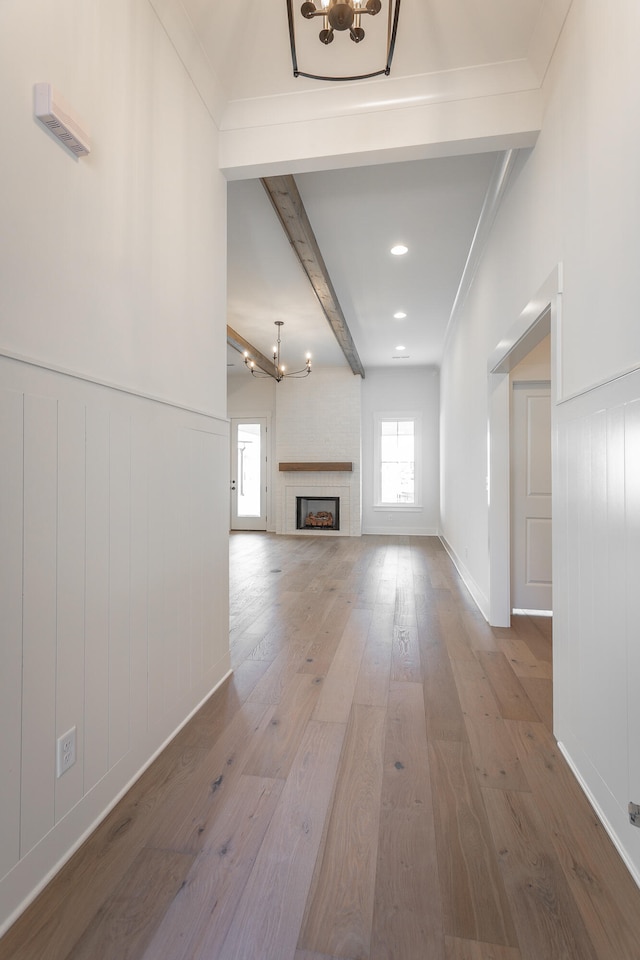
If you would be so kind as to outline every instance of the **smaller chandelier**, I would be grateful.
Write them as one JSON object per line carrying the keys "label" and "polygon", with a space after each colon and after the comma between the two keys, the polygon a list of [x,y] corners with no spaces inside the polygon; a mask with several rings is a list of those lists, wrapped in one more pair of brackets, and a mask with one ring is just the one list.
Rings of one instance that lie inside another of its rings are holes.
{"label": "smaller chandelier", "polygon": [[311,372],[311,354],[307,352],[305,366],[299,370],[290,372],[286,372],[285,366],[281,363],[280,356],[281,339],[280,328],[284,325],[284,321],[275,321],[277,332],[277,341],[273,349],[272,359],[275,370],[275,374],[269,373],[258,368],[253,360],[251,360],[247,351],[244,352],[244,362],[251,372],[254,377],[260,378],[271,377],[277,382],[281,382],[284,378],[302,378],[308,376]]}
{"label": "smaller chandelier", "polygon": [[344,31],[348,30],[352,41],[359,43],[365,38],[365,32],[361,24],[362,15],[376,15],[380,12],[382,5],[381,0],[342,0],[319,0],[320,8],[311,0],[306,0],[301,7],[302,16],[308,20],[319,16],[323,17],[323,28],[319,34],[320,41],[326,45],[332,42],[334,38],[334,31]]}

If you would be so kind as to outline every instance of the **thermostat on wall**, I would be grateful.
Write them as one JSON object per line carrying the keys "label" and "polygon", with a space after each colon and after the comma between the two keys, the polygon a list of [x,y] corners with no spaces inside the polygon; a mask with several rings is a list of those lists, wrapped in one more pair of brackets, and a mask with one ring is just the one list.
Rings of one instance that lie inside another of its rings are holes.
{"label": "thermostat on wall", "polygon": [[34,89],[34,108],[35,116],[71,151],[77,156],[84,156],[90,153],[90,142],[88,133],[83,129],[80,121],[71,109],[49,83],[36,83]]}

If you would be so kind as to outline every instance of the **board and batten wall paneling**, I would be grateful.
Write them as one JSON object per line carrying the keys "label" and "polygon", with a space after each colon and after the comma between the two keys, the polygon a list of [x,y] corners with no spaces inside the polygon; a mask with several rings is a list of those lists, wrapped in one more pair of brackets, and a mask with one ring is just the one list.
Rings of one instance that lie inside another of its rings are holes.
{"label": "board and batten wall paneling", "polygon": [[85,692],[83,769],[85,794],[106,775],[109,765],[109,729],[102,719],[109,714],[109,534],[110,528],[109,505],[109,411],[106,407],[94,406],[87,408],[86,455],[85,612]]}
{"label": "board and batten wall paneling", "polygon": [[[86,514],[85,501],[86,479],[85,445],[86,427],[86,409],[84,404],[64,399],[58,402],[58,435],[57,536],[57,574],[56,587],[57,607],[56,632],[56,730],[60,736],[72,728],[82,716],[84,705],[85,646],[84,641],[85,595],[85,540]],[[55,822],[59,821],[81,798],[83,793],[82,754],[82,738],[76,738],[76,763],[62,778],[55,780]]]}
{"label": "board and batten wall paneling", "polygon": [[[192,473],[194,480],[194,500],[197,505],[196,516],[200,518],[199,543],[201,559],[199,566],[201,574],[201,599],[204,618],[201,636],[202,663],[193,670],[196,677],[201,669],[206,675],[215,663],[214,650],[210,636],[211,624],[216,622],[217,611],[228,602],[228,570],[224,570],[225,576],[221,577],[207,543],[211,541],[217,542],[222,536],[228,542],[229,516],[229,439],[224,451],[225,456],[221,459],[219,446],[211,441],[211,437],[201,434],[197,461],[203,465],[203,469]],[[228,621],[222,625],[228,631]]]}
{"label": "board and batten wall paneling", "polygon": [[[2,389],[0,393],[0,646],[2,652],[2,667],[0,671],[0,729],[14,733],[21,728],[22,698],[22,555],[23,533],[22,527],[23,505],[23,396],[17,392]],[[20,738],[13,735],[3,737],[0,753],[2,760],[3,775],[0,780],[0,876],[4,875],[18,859],[20,854]]]}
{"label": "board and batten wall paneling", "polygon": [[21,856],[28,852],[54,825],[55,755],[55,721],[57,549],[57,400],[27,393],[24,398],[24,509],[23,545],[22,714],[20,726],[16,725],[10,731],[11,737],[20,728],[22,739],[21,770]]}
{"label": "board and batten wall paneling", "polygon": [[129,415],[118,413],[111,414],[109,441],[109,654],[108,667],[109,689],[109,741],[108,759],[110,769],[127,753],[130,743],[130,715],[132,692],[130,684],[131,664],[131,641],[129,629],[130,607],[130,557],[129,553],[131,513],[130,490],[131,464],[131,425]]}
{"label": "board and batten wall paneling", "polygon": [[[0,591],[3,662],[0,674],[0,753],[6,773],[0,785],[0,928],[70,851],[229,671],[228,630],[228,425],[225,421],[0,356],[0,535],[2,539]],[[56,775],[56,739],[76,726],[76,763],[60,779]]]}
{"label": "board and batten wall paneling", "polygon": [[[634,534],[626,538],[624,561],[630,571],[640,571],[640,398],[627,404],[625,423],[625,455],[626,473],[625,506],[627,519]],[[640,731],[640,696],[638,696],[638,681],[640,677],[640,592],[638,585],[639,578],[636,574],[635,587],[628,595],[626,603],[629,621],[632,626],[632,636],[628,648],[628,666],[627,675],[630,731]],[[636,762],[629,771],[629,800],[640,804],[640,763]],[[634,756],[638,757],[638,750],[634,749]]]}
{"label": "board and batten wall paneling", "polygon": [[133,743],[139,742],[148,727],[148,573],[148,533],[150,521],[148,506],[149,499],[148,492],[150,473],[149,466],[150,432],[146,421],[133,417],[131,423],[131,477],[130,496],[133,506],[130,519],[130,566],[129,589],[130,596],[129,623],[130,636],[136,640],[131,645],[131,685],[136,694],[130,704],[130,729]]}
{"label": "board and batten wall paneling", "polygon": [[554,591],[562,599],[554,625],[554,682],[558,706],[555,733],[640,882],[640,831],[629,824],[627,809],[628,800],[640,801],[640,757],[632,738],[639,721],[638,694],[640,687],[640,647],[638,588],[640,575],[640,374],[640,370],[558,405],[558,455],[555,516],[558,541],[555,548]]}
{"label": "board and batten wall paneling", "polygon": [[188,525],[190,550],[188,555],[190,594],[189,636],[190,664],[190,676],[189,681],[192,685],[204,670],[204,630],[205,620],[203,608],[203,600],[207,593],[204,572],[204,563],[206,555],[206,543],[204,539],[210,531],[201,523],[202,512],[198,486],[195,480],[195,467],[202,459],[205,441],[204,435],[192,430],[189,439],[189,475],[192,479],[187,503],[188,509]]}

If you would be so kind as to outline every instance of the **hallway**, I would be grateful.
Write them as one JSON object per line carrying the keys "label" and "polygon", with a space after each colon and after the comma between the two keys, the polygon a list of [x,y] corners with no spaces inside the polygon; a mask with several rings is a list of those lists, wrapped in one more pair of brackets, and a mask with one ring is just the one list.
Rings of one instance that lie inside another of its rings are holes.
{"label": "hallway", "polygon": [[180,733],[0,943],[0,960],[349,960],[636,960],[640,954],[640,894],[551,737],[551,623],[543,618],[516,617],[512,629],[492,629],[481,619],[438,538],[375,537],[288,537],[240,532],[231,536],[231,648],[234,674]]}

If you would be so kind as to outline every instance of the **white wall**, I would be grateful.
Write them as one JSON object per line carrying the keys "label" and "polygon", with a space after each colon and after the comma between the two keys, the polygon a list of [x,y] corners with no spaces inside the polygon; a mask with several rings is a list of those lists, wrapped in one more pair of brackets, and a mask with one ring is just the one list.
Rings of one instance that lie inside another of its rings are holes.
{"label": "white wall", "polygon": [[[0,114],[6,135],[0,138],[2,253],[0,260],[0,486],[1,595],[0,748],[0,930],[228,671],[227,523],[228,463],[224,357],[225,303],[225,182],[217,170],[217,129],[148,0],[6,0],[0,6]],[[51,81],[91,130],[92,153],[85,159],[74,159],[33,117],[33,84]],[[62,779],[55,778],[55,739],[75,724],[78,731],[78,761]]]}
{"label": "white wall", "polygon": [[[628,824],[627,802],[638,797],[640,774],[632,722],[640,679],[634,583],[640,578],[635,491],[640,440],[633,403],[638,387],[636,374],[616,379],[640,365],[640,325],[637,321],[637,260],[640,249],[640,195],[636,184],[640,159],[640,114],[635,62],[640,10],[634,2],[605,6],[593,0],[574,1],[545,86],[546,115],[536,148],[520,160],[468,299],[448,343],[442,371],[442,519],[444,535],[453,552],[462,557],[467,547],[466,572],[486,600],[490,591],[487,479],[488,358],[558,263],[562,263],[563,287],[561,309],[552,337],[555,403],[554,548],[554,665],[556,734],[636,875],[640,879],[640,833]],[[617,574],[607,573],[607,556]]]}
{"label": "white wall", "polygon": [[[368,369],[362,386],[363,534],[378,534],[436,535],[439,531],[439,371],[434,368],[409,368],[401,370]],[[419,417],[422,429],[419,437],[421,494],[420,503],[408,508],[383,509],[374,505],[374,470],[375,452],[374,419],[377,414],[413,414]]]}

